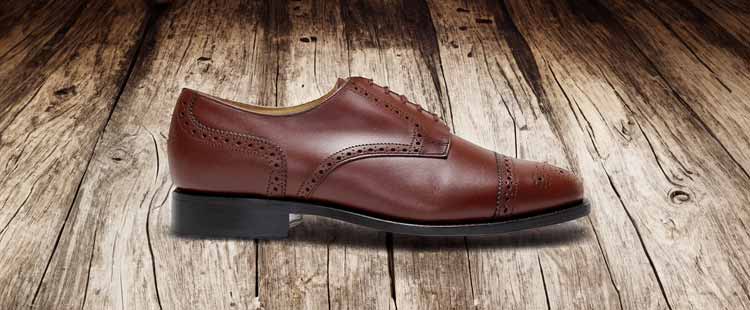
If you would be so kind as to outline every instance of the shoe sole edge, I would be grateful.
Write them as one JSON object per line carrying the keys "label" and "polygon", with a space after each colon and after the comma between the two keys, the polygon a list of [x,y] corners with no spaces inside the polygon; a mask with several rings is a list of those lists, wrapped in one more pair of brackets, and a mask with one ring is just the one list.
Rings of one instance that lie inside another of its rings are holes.
{"label": "shoe sole edge", "polygon": [[289,214],[315,215],[343,221],[375,230],[407,235],[430,236],[471,236],[499,234],[558,224],[589,215],[591,209],[590,202],[586,199],[576,203],[546,212],[493,221],[461,224],[426,224],[388,219],[334,207],[313,203],[252,197],[232,196],[182,192],[177,190],[172,192],[172,232],[178,235],[201,237],[268,239],[287,238],[289,226]]}

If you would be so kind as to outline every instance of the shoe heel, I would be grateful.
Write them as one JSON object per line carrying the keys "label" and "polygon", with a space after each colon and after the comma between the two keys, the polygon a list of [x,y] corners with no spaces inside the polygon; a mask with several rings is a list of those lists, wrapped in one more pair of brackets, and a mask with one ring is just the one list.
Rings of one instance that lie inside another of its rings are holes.
{"label": "shoe heel", "polygon": [[287,238],[289,225],[289,211],[282,206],[262,199],[193,194],[174,191],[171,198],[172,202],[172,232],[178,235],[215,238],[243,238],[274,239]]}

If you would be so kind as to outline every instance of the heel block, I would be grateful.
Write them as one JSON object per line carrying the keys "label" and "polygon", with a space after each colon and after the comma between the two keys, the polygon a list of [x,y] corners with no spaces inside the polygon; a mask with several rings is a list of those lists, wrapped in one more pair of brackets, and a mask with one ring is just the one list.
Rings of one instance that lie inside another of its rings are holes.
{"label": "heel block", "polygon": [[172,203],[172,224],[171,229],[174,234],[185,236],[215,238],[279,239],[288,237],[289,221],[289,212],[282,207],[268,202],[262,199],[198,194],[173,191],[171,199]]}

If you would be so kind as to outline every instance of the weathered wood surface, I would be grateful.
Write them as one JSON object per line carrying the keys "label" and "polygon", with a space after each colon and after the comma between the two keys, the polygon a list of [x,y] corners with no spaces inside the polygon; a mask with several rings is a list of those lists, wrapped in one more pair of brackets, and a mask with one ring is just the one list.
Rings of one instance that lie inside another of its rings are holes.
{"label": "weathered wood surface", "polygon": [[[266,8],[258,4],[232,3],[215,7],[209,2],[190,1],[166,11],[145,40],[141,54],[107,127],[96,148],[69,220],[49,269],[39,300],[49,302],[39,306],[52,309],[60,304],[89,309],[110,308],[137,309],[245,309],[255,307],[256,248],[253,241],[197,240],[177,238],[169,234],[170,206],[168,196],[171,187],[165,149],[169,115],[181,87],[201,89],[228,98],[260,101],[273,100],[274,94],[253,91],[273,82],[275,70],[266,60],[273,47],[261,23]],[[75,283],[87,283],[81,294],[60,300],[44,292],[54,292]]]}
{"label": "weathered wood surface", "polygon": [[[580,171],[579,150],[557,134],[563,125],[567,132],[575,133],[575,127],[567,127],[565,113],[550,121],[541,114],[551,112],[551,104],[539,85],[546,82],[538,72],[541,60],[533,58],[532,51],[509,14],[506,5],[486,0],[464,6],[459,2],[432,1],[430,7],[435,16],[444,16],[449,18],[435,18],[441,44],[440,49],[444,67],[447,72],[464,72],[460,74],[447,75],[448,89],[453,109],[453,122],[456,133],[484,146],[512,156],[550,162]],[[474,289],[474,304],[480,309],[518,309],[555,307],[562,308],[615,309],[620,308],[617,291],[610,277],[604,257],[589,221],[581,220],[554,227],[496,237],[468,238],[468,249]]]}
{"label": "weathered wood surface", "polygon": [[[0,5],[0,210],[0,308],[69,309],[360,309],[750,309],[750,238],[748,231],[750,192],[750,142],[749,5],[743,1],[487,1],[205,1],[177,1],[161,9],[139,3],[26,2]],[[594,209],[589,217],[561,225],[499,236],[462,238],[421,238],[386,234],[327,219],[308,217],[283,241],[196,240],[177,238],[169,234],[170,182],[165,150],[169,116],[180,87],[192,87],[230,99],[272,106],[288,106],[316,98],[331,87],[337,77],[367,75],[442,116],[457,134],[488,148],[513,156],[555,163],[581,174]]]}
{"label": "weathered wood surface", "polygon": [[[449,106],[432,25],[426,4],[410,1],[350,1],[343,11],[346,27],[352,75],[360,75],[373,78],[379,84],[388,86],[439,115],[450,122]],[[392,279],[392,293],[396,308],[405,309],[437,309],[466,308],[472,301],[468,264],[462,238],[427,239],[390,235],[388,241]]]}
{"label": "weathered wood surface", "polygon": [[[288,240],[259,242],[258,257],[259,299],[263,306],[267,309],[387,309],[392,307],[385,233],[362,229],[352,225],[321,218],[307,217],[302,224],[292,230]],[[343,18],[339,13],[341,6],[336,1],[302,2],[274,2],[270,9],[273,23],[269,27],[275,29],[277,82],[267,86],[278,89],[277,100],[267,105],[288,106],[312,100],[326,93],[335,84],[337,77],[350,75],[350,65],[348,61],[348,35]]]}
{"label": "weathered wood surface", "polygon": [[[689,108],[655,67],[653,60],[639,50],[617,19],[605,7],[594,2],[567,4],[515,3],[510,8],[515,15],[533,17],[521,19],[523,33],[546,62],[546,76],[555,84],[546,88],[559,104],[551,106],[553,119],[561,120],[556,114],[567,104],[571,111],[570,128],[579,127],[586,136],[563,137],[564,141],[585,144],[590,156],[579,161],[582,168],[597,169],[607,177],[596,183],[592,194],[605,190],[608,182],[626,213],[618,211],[615,203],[595,204],[601,206],[591,217],[615,276],[622,270],[622,276],[612,277],[622,293],[630,289],[638,267],[644,264],[643,257],[634,262],[630,256],[636,251],[643,251],[653,270],[653,275],[640,275],[651,303],[679,308],[709,309],[746,307],[748,300],[743,288],[747,283],[739,253],[747,251],[744,207],[747,203],[747,176],[706,126],[702,118]],[[624,250],[628,244],[619,243],[620,234],[614,233],[625,220],[629,220],[644,248]],[[660,301],[653,293],[657,287],[649,280],[655,278],[666,300]],[[627,294],[622,303],[644,296]],[[593,171],[583,176],[597,175]]]}
{"label": "weathered wood surface", "polygon": [[[69,1],[59,1],[52,3],[3,2],[0,16],[0,151],[0,288],[0,309],[26,308],[39,302],[42,281],[53,270],[48,270],[50,258],[59,255],[58,239],[62,229],[70,227],[69,214],[83,174],[89,165],[92,151],[126,80],[147,20],[147,10],[141,2],[117,1],[113,3],[84,3]],[[54,287],[49,294],[83,297],[85,277],[75,277],[68,287]]]}

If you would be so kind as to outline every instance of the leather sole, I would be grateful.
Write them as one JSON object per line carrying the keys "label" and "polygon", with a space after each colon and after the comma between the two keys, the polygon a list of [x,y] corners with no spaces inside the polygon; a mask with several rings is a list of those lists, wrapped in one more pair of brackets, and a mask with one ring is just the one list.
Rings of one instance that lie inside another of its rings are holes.
{"label": "leather sole", "polygon": [[279,239],[288,237],[289,223],[289,214],[303,214],[321,216],[340,220],[378,230],[400,234],[428,236],[461,236],[497,234],[551,225],[568,221],[588,215],[590,211],[590,202],[586,200],[545,213],[489,222],[460,224],[419,224],[386,219],[323,205],[297,201],[265,199],[258,198],[191,193],[175,190],[172,194],[172,230],[175,234],[198,237],[224,238]]}

